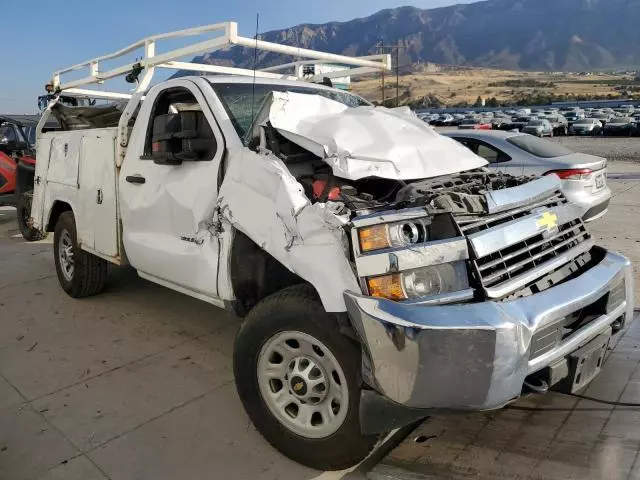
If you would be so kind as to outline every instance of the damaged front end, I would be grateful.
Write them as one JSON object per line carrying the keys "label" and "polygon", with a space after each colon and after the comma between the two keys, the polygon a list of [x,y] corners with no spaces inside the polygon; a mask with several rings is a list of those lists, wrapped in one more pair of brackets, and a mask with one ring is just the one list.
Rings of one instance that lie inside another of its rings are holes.
{"label": "damaged front end", "polygon": [[[372,390],[364,390],[361,408],[364,433],[382,431],[425,415],[428,409],[484,410],[498,408],[519,397],[528,378],[534,375],[550,386],[570,377],[570,354],[583,346],[611,334],[612,325],[631,317],[633,305],[631,265],[626,258],[597,247],[581,219],[581,210],[565,200],[558,177],[549,176],[538,179],[505,175],[484,168],[487,163],[450,139],[444,140],[410,117],[369,107],[348,110],[316,98],[306,105],[304,95],[276,94],[265,102],[247,138],[253,168],[264,168],[264,159],[287,186],[285,193],[274,193],[279,229],[266,225],[263,235],[245,231],[284,265],[314,285],[328,311],[346,311],[363,347],[363,379]],[[253,173],[246,167],[237,185],[249,183]],[[380,421],[379,409],[401,408]],[[344,129],[352,121],[366,129]],[[341,288],[342,306],[332,298]],[[232,208],[242,213],[239,203]],[[246,221],[236,222],[241,230]]]}
{"label": "damaged front end", "polygon": [[[571,353],[592,342],[607,342],[613,327],[631,318],[633,306],[633,280],[628,259],[597,247],[581,220],[579,208],[567,202],[556,177],[547,177],[510,187],[508,183],[516,180],[479,172],[456,176],[438,185],[428,180],[428,188],[417,187],[429,201],[424,207],[355,217],[351,234],[356,267],[362,292],[345,292],[345,300],[350,317],[365,347],[364,379],[393,404],[411,408],[414,416],[426,415],[421,410],[434,408],[480,410],[498,408],[518,398],[529,378],[547,387],[569,381],[570,391],[581,376],[571,378]],[[367,392],[363,398],[363,418],[373,419],[381,401]],[[404,232],[404,246],[388,241],[396,231]],[[374,422],[362,427],[374,431],[388,425]]]}
{"label": "damaged front end", "polygon": [[[344,292],[350,319],[363,343],[363,379],[375,390],[363,392],[361,416],[364,432],[378,432],[426,416],[429,409],[485,410],[499,408],[519,397],[528,382],[548,387],[564,384],[569,391],[584,387],[586,381],[572,371],[573,353],[587,344],[606,345],[614,327],[619,328],[633,313],[633,279],[629,260],[596,246],[581,220],[579,209],[566,201],[554,176],[531,181],[495,176],[483,171],[443,178],[414,183],[409,187],[411,208],[357,215],[352,221],[351,235],[355,265],[361,290]],[[600,371],[600,362],[588,381]],[[390,413],[382,418],[379,414],[383,410]],[[426,205],[417,207],[421,197]]]}

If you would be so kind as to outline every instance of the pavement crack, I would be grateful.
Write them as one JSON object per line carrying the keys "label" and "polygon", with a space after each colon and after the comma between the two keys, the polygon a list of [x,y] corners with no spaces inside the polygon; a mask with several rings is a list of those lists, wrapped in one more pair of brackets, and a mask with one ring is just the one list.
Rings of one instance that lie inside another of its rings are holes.
{"label": "pavement crack", "polygon": [[229,380],[195,397],[189,399],[155,416],[148,419],[132,428],[113,437],[86,450],[80,450],[89,458],[90,453],[116,440],[141,428],[150,423],[175,411],[203,398],[210,394],[219,390],[235,382],[233,380]]}
{"label": "pavement crack", "polygon": [[47,393],[33,398],[26,401],[30,404],[73,387],[79,385],[111,373],[128,367],[137,363],[159,355],[161,355],[174,349],[202,338],[213,333],[217,333],[218,329],[214,332],[207,332],[184,340],[168,347],[135,359],[123,364],[90,376],[83,377],[79,380]]}

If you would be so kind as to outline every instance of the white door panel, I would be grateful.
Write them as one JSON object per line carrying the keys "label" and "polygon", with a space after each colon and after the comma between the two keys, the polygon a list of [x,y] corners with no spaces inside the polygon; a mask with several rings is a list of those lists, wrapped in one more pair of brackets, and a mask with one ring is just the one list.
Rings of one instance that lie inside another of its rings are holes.
{"label": "white door panel", "polygon": [[53,139],[51,146],[51,150],[50,159],[47,176],[47,182],[77,187],[78,185],[78,174],[80,147],[82,140],[82,131],[76,131],[65,133],[58,133]]}
{"label": "white door panel", "polygon": [[[175,79],[151,90],[143,103],[131,136],[131,141],[119,176],[120,206],[123,228],[123,241],[129,262],[139,271],[147,275],[207,296],[214,299],[217,295],[217,279],[219,248],[218,239],[212,227],[217,196],[218,169],[224,148],[224,142],[211,111],[200,91],[190,80]],[[219,148],[211,161],[185,161],[180,165],[159,165],[144,157],[148,126],[158,95],[170,88],[180,88],[188,90],[196,99],[214,133]],[[126,177],[142,177],[145,183],[130,183]]]}
{"label": "white door panel", "polygon": [[78,215],[76,222],[78,230],[78,234],[83,246],[110,257],[118,256],[118,248],[117,233],[118,227],[115,177],[116,135],[115,130],[105,130],[101,132],[92,132],[84,137],[81,146],[80,166],[79,173],[80,192],[76,215]]}

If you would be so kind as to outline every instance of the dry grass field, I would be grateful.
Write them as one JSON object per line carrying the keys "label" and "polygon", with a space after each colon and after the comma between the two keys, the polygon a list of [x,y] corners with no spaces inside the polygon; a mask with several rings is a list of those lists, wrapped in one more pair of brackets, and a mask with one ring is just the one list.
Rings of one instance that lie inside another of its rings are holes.
{"label": "dry grass field", "polygon": [[[589,76],[574,74],[556,74],[545,72],[521,72],[475,68],[467,69],[444,70],[436,73],[413,73],[400,76],[400,96],[402,104],[428,96],[435,96],[443,105],[452,106],[465,102],[473,104],[479,96],[485,99],[495,97],[501,104],[514,103],[523,97],[539,95],[606,97],[612,95],[619,99],[621,92],[614,87],[632,83],[633,75],[594,74]],[[382,84],[380,76],[352,82],[352,90],[370,100],[380,102],[382,98]],[[396,75],[387,75],[385,79],[385,99],[396,98]],[[636,83],[636,89],[640,83]]]}

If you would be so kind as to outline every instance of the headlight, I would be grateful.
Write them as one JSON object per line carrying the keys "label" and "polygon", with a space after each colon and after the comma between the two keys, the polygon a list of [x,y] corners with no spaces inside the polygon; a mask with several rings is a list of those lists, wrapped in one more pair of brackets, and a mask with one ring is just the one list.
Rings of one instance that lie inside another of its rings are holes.
{"label": "headlight", "polygon": [[370,296],[397,300],[417,299],[424,297],[459,291],[468,288],[468,277],[464,261],[425,267],[387,275],[367,278],[367,284]]}
{"label": "headlight", "polygon": [[359,229],[358,234],[361,252],[365,253],[388,248],[405,246],[425,242],[427,239],[427,230],[425,225],[419,221],[410,220],[400,222],[376,225]]}

